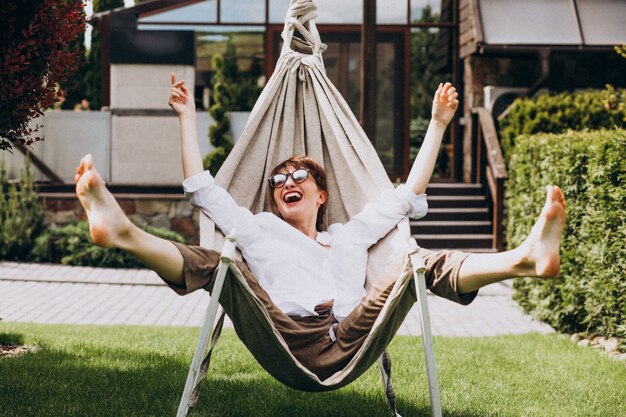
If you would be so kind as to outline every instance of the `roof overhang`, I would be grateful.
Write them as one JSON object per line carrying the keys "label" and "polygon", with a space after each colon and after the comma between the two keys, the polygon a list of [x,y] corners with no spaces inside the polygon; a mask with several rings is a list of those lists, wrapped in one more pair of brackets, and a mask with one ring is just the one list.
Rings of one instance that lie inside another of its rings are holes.
{"label": "roof overhang", "polygon": [[626,0],[524,0],[466,0],[467,7],[461,7],[461,21],[469,22],[470,38],[475,45],[468,49],[471,53],[486,54],[513,53],[531,53],[546,49],[554,51],[594,51],[599,52],[612,50],[616,44],[626,43]]}

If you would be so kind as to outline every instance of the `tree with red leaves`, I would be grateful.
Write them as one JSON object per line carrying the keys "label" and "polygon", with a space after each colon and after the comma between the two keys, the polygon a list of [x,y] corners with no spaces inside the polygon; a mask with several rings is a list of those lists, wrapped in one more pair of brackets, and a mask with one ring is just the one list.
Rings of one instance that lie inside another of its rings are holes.
{"label": "tree with red leaves", "polygon": [[10,150],[15,144],[30,145],[41,137],[30,137],[36,130],[28,127],[29,120],[44,114],[44,110],[60,100],[62,93],[57,87],[78,67],[81,58],[79,51],[72,47],[72,43],[85,29],[85,15],[82,0],[14,0],[3,3],[0,12],[0,150]]}

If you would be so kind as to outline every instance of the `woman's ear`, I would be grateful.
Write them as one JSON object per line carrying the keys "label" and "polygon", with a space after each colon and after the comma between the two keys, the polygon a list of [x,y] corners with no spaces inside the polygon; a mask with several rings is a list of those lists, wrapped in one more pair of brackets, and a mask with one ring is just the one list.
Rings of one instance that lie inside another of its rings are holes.
{"label": "woman's ear", "polygon": [[321,191],[320,194],[318,201],[318,202],[320,205],[324,205],[326,203],[328,196],[326,191]]}

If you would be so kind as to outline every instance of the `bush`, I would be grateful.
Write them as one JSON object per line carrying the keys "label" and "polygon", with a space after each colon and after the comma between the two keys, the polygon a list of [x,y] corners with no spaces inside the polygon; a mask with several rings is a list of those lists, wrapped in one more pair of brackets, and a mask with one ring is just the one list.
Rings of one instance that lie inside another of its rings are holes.
{"label": "bush", "polygon": [[59,101],[61,94],[56,85],[64,82],[71,73],[77,69],[80,61],[80,51],[72,48],[73,43],[85,29],[85,17],[83,0],[14,0],[9,2],[4,2],[0,10],[0,90],[0,150],[11,149],[14,144],[24,144],[29,145],[41,137],[28,137],[38,129],[29,127],[29,121],[43,114],[44,110]]}
{"label": "bush", "polygon": [[[119,249],[105,248],[94,245],[91,240],[89,233],[89,226],[87,222],[83,221],[56,228],[49,229],[36,240],[36,245],[32,252],[31,260],[39,262],[60,262],[65,265],[119,268],[145,268],[145,265],[132,255]],[[186,243],[184,237],[177,233],[166,229],[147,227],[141,227],[147,232],[162,238],[179,242]]]}
{"label": "bush", "polygon": [[615,90],[609,86],[604,90],[592,90],[574,93],[547,94],[532,98],[517,99],[508,114],[499,120],[501,141],[501,146],[508,162],[515,143],[516,137],[523,134],[528,135],[538,133],[561,133],[569,130],[591,130],[621,128],[626,128],[626,90],[622,89]]}
{"label": "bush", "polygon": [[214,122],[209,128],[209,133],[210,143],[216,148],[204,157],[203,161],[204,169],[209,170],[214,176],[218,172],[234,145],[233,139],[229,133],[230,127],[230,122],[226,115],[227,108],[229,103],[229,95],[224,74],[224,57],[220,54],[215,54],[212,59],[212,65],[215,70],[213,92],[213,96],[214,104],[210,107],[209,112]]}
{"label": "bush", "polygon": [[545,197],[545,185],[552,184],[561,186],[568,201],[567,213],[568,217],[561,248],[561,275],[555,280],[519,279],[514,284],[515,298],[526,312],[530,313],[563,332],[586,332],[597,335],[615,336],[621,339],[622,347],[626,347],[626,130],[603,130],[595,132],[570,132],[558,135],[546,134],[519,137],[511,157],[506,201],[507,213],[507,240],[511,248],[520,244],[529,232],[543,204]]}
{"label": "bush", "polygon": [[5,169],[0,159],[0,259],[7,260],[25,260],[33,247],[35,239],[43,230],[45,208],[34,187],[33,178],[28,159],[25,168],[21,171],[19,181],[11,183],[7,181]]}

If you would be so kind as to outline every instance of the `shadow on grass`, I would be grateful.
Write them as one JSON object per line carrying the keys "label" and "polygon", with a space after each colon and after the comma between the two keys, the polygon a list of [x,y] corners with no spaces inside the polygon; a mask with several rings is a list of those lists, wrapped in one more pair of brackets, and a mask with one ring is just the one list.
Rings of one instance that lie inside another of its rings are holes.
{"label": "shadow on grass", "polygon": [[24,336],[18,333],[8,333],[0,332],[0,345],[20,345],[24,344]]}
{"label": "shadow on grass", "polygon": [[[0,409],[0,416],[63,416],[67,417],[102,416],[175,416],[189,366],[176,356],[119,349],[101,350],[88,345],[73,347],[71,351],[48,349],[20,357],[0,360],[0,391],[3,405]],[[372,389],[351,386],[329,393],[305,393],[290,389],[275,381],[256,365],[243,364],[241,372],[223,371],[217,365],[203,385],[198,405],[190,411],[190,416],[356,416],[361,417],[390,415],[381,388]],[[399,411],[404,416],[430,416],[430,404],[416,405],[399,398]],[[1,334],[9,340],[19,340],[19,335]],[[470,412],[461,415],[471,417],[476,415]]]}

